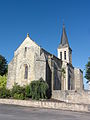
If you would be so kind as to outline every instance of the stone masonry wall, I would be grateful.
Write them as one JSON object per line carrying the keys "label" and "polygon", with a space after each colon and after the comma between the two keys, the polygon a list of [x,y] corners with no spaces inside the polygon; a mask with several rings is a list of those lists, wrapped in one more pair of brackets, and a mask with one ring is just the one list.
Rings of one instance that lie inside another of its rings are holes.
{"label": "stone masonry wall", "polygon": [[74,76],[75,86],[75,90],[83,90],[83,72],[79,69],[78,68],[74,68]]}
{"label": "stone masonry wall", "polygon": [[56,57],[53,55],[52,62],[52,66],[53,70],[52,75],[53,73],[53,89],[56,90],[61,90],[61,68],[62,64],[61,60]]}
{"label": "stone masonry wall", "polygon": [[90,104],[90,91],[71,91],[73,90],[69,91],[64,91],[54,90],[52,93],[52,98],[62,101],[64,101],[70,103],[79,103],[86,104]]}
{"label": "stone masonry wall", "polygon": [[[13,60],[9,63],[8,68],[8,75],[7,88],[10,88],[8,89],[13,88],[11,87],[15,84],[13,83],[17,83],[22,86],[30,83],[31,81],[40,79],[42,77],[45,81],[46,77],[45,79],[46,73],[46,63],[44,53],[40,54],[40,48],[41,50],[40,46],[39,46],[33,41],[28,37],[24,40],[24,41],[19,47],[16,51],[15,51]],[[28,67],[28,77],[29,78],[25,79],[24,75],[25,77],[25,68],[26,64]]]}
{"label": "stone masonry wall", "polygon": [[73,66],[69,64],[68,67],[68,90],[74,90],[75,88],[74,73],[74,67]]}
{"label": "stone masonry wall", "polygon": [[8,73],[7,84],[7,88],[12,88],[13,84],[14,85],[16,74],[15,75],[16,68],[16,64],[15,66],[16,61],[16,57],[14,58],[13,59],[9,64],[8,67]]}

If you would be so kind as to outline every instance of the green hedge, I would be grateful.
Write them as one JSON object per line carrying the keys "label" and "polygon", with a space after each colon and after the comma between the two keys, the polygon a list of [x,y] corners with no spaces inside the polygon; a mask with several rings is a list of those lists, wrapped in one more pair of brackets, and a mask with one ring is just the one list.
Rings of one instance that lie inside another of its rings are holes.
{"label": "green hedge", "polygon": [[20,85],[16,84],[15,84],[11,90],[6,89],[5,86],[0,88],[0,98],[8,98],[21,99],[22,100],[31,98],[36,100],[45,99],[47,98],[47,94],[48,88],[49,88],[47,83],[41,78],[40,80],[34,81],[33,81],[28,85],[21,87]]}

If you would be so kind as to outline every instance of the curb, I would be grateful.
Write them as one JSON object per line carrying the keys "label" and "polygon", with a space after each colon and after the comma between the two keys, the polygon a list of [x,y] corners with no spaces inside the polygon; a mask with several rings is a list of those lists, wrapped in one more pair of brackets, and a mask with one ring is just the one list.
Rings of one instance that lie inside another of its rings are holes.
{"label": "curb", "polygon": [[55,109],[62,110],[76,111],[79,112],[89,112],[88,109],[88,105],[83,104],[79,104],[75,103],[76,104],[72,103],[58,102],[46,101],[42,101],[28,100],[22,100],[8,99],[0,99],[0,104],[6,104],[15,105],[26,106],[30,107],[45,108]]}

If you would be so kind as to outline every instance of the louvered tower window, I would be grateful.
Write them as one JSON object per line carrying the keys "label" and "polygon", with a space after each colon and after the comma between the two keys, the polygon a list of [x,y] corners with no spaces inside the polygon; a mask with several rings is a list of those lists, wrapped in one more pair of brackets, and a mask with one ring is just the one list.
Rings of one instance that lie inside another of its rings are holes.
{"label": "louvered tower window", "polygon": [[62,52],[60,52],[60,58],[62,61]]}
{"label": "louvered tower window", "polygon": [[66,61],[66,51],[64,51],[64,58]]}

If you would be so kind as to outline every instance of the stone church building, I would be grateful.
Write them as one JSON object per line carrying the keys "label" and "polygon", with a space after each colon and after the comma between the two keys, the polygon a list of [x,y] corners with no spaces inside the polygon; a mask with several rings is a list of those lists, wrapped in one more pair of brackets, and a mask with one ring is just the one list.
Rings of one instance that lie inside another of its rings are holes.
{"label": "stone church building", "polygon": [[29,84],[30,82],[34,80],[38,80],[41,78],[48,83],[49,87],[49,88],[52,92],[55,90],[83,90],[83,73],[81,70],[81,69],[73,67],[72,62],[72,50],[69,45],[68,40],[66,33],[65,26],[63,25],[62,33],[61,37],[61,41],[57,49],[58,54],[57,58],[55,55],[53,55],[35,43],[29,36],[29,34],[28,33],[26,38],[16,51],[14,52],[14,56],[11,62],[9,63],[8,68],[8,73],[7,88],[10,89],[11,89],[15,82],[22,86],[25,85]]}

